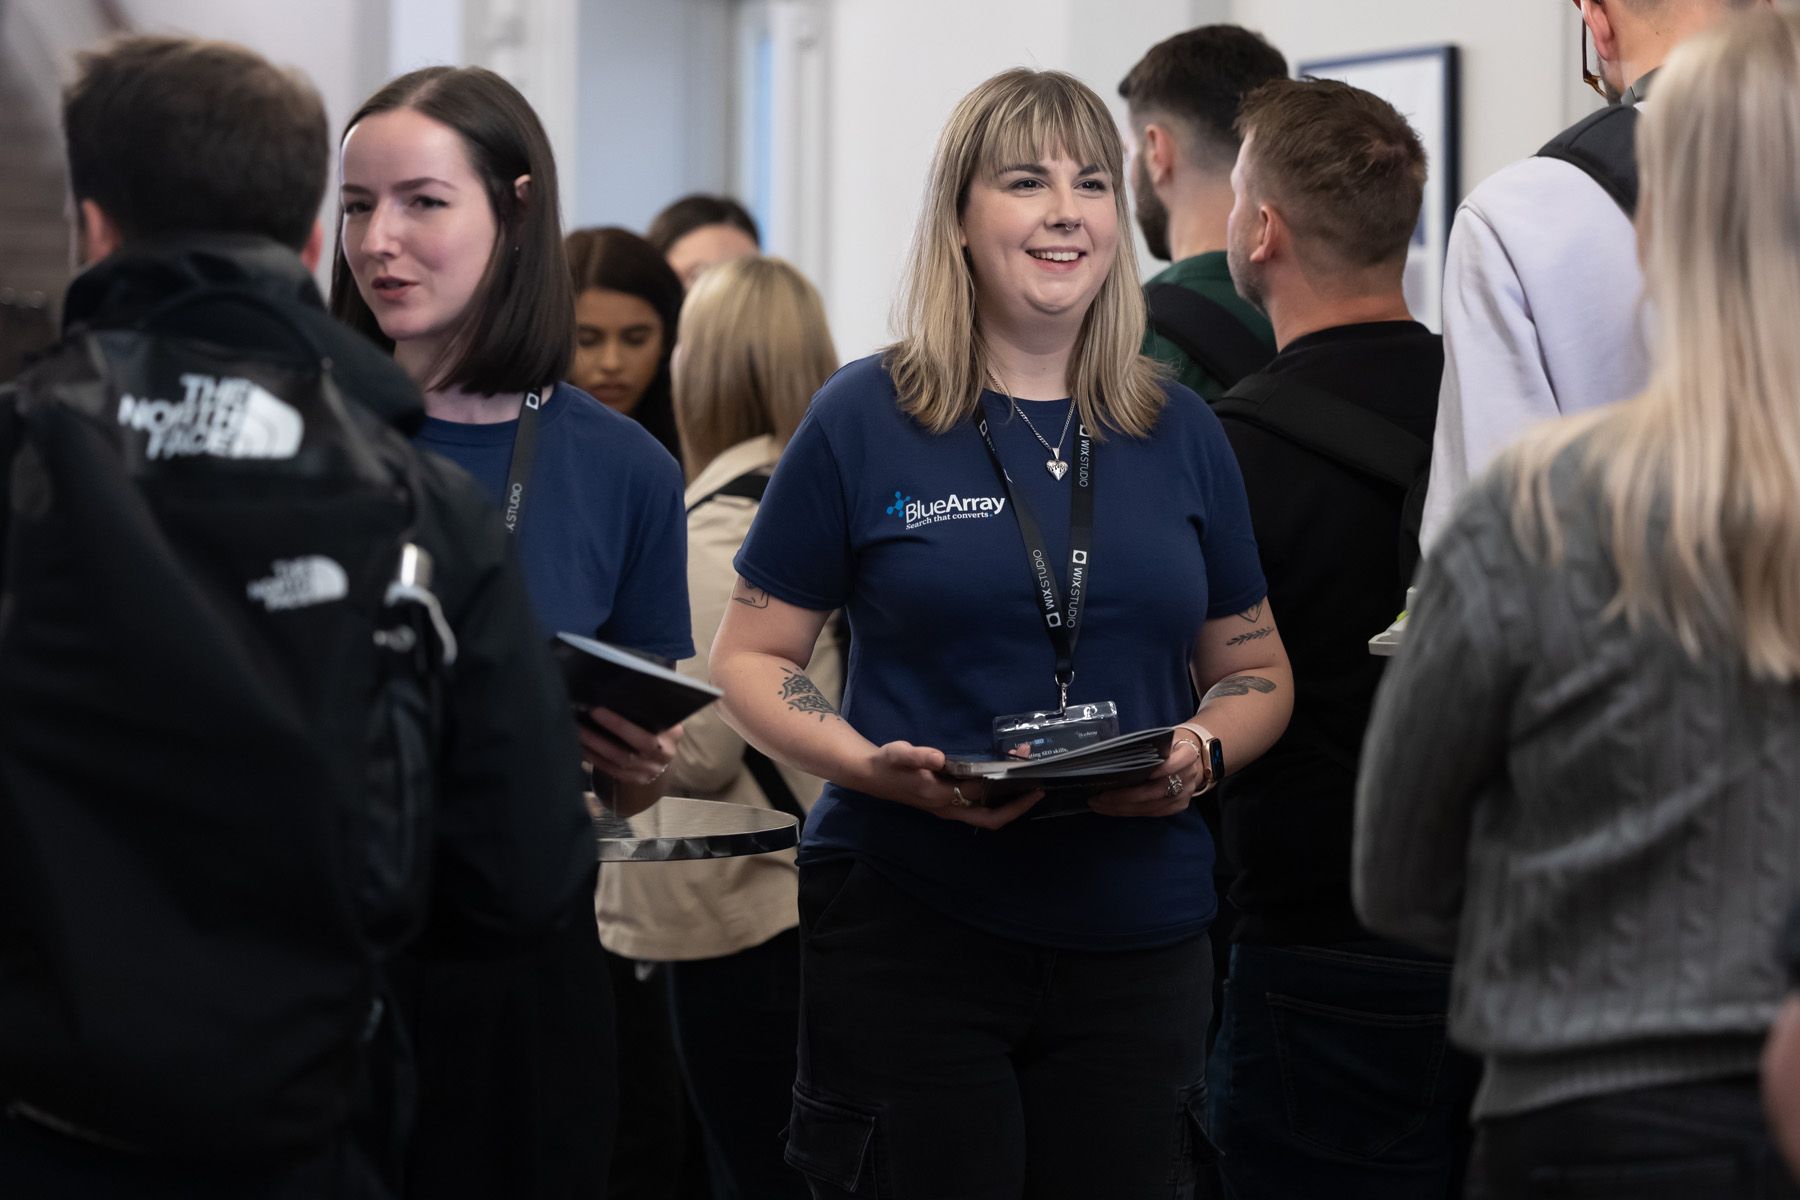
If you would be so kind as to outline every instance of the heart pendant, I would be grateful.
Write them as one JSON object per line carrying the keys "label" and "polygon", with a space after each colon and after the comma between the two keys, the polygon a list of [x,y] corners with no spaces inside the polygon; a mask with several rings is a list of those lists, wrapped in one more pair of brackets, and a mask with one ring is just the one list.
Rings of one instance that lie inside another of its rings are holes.
{"label": "heart pendant", "polygon": [[1045,463],[1046,468],[1053,477],[1059,481],[1064,477],[1069,468],[1069,464],[1059,459],[1052,459]]}

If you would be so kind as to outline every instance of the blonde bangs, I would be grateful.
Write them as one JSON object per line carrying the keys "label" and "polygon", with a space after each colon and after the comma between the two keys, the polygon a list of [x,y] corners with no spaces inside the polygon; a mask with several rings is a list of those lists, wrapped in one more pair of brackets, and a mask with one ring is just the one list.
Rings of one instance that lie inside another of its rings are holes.
{"label": "blonde bangs", "polygon": [[1103,101],[1080,81],[1063,72],[1014,69],[987,80],[959,102],[941,133],[895,316],[900,338],[882,355],[904,411],[933,433],[943,433],[973,417],[988,376],[988,355],[981,336],[974,282],[959,241],[961,208],[972,180],[1009,166],[1066,156],[1080,165],[1097,165],[1110,175],[1121,238],[1116,258],[1083,323],[1069,366],[1070,390],[1083,422],[1101,438],[1109,430],[1142,439],[1152,431],[1166,401],[1156,366],[1140,354],[1148,318],[1132,241],[1120,133]]}
{"label": "blonde bangs", "polygon": [[1105,127],[1098,127],[1091,111],[1076,103],[1073,94],[1059,90],[1038,94],[1021,91],[1009,97],[981,127],[975,149],[976,173],[991,175],[1018,163],[1045,162],[1064,156],[1082,165],[1097,165],[1111,174],[1119,187],[1123,187],[1122,145],[1109,115],[1103,112]]}

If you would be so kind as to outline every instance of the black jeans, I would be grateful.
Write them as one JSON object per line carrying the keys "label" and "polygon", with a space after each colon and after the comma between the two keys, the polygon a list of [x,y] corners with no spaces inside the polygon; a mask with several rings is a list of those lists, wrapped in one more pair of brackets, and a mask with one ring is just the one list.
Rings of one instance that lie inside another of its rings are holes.
{"label": "black jeans", "polygon": [[889,1200],[1156,1200],[1210,1197],[1211,1148],[1203,1133],[1205,1032],[1210,1004],[1210,947],[1202,934],[1165,948],[1110,953],[1057,950],[1013,941],[953,920],[911,898],[862,861],[840,860],[801,868],[802,993],[799,1065],[786,1157],[807,1176],[815,1198],[876,1197]]}
{"label": "black jeans", "polygon": [[1797,1200],[1800,1190],[1773,1146],[1761,1108],[1755,1077],[1653,1088],[1570,1102],[1519,1115],[1480,1121],[1469,1176],[1469,1200],[1666,1200]]}
{"label": "black jeans", "polygon": [[804,1200],[808,1193],[804,1178],[784,1161],[781,1133],[787,1121],[795,1077],[799,1013],[800,936],[797,929],[789,929],[762,944],[719,958],[668,963],[667,970],[676,1049],[706,1144],[715,1200]]}
{"label": "black jeans", "polygon": [[1325,947],[1238,945],[1233,950],[1222,1025],[1209,1062],[1209,1130],[1219,1150],[1224,1194],[1232,1200],[1284,1200],[1321,1196],[1337,1200],[1448,1200],[1461,1195],[1470,1137],[1469,1111],[1479,1072],[1476,1060],[1447,1046],[1446,1031],[1450,967],[1384,943],[1370,941]]}
{"label": "black jeans", "polygon": [[618,1115],[606,1195],[609,1200],[705,1200],[712,1195],[705,1156],[676,1054],[669,1005],[669,975],[662,965],[605,953],[616,1010]]}

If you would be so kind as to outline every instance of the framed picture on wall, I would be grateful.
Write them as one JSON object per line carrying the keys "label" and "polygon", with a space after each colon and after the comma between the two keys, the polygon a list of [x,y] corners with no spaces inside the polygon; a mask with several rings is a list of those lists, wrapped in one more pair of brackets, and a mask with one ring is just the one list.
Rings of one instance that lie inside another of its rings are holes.
{"label": "framed picture on wall", "polygon": [[1416,318],[1434,330],[1441,330],[1442,281],[1449,227],[1459,200],[1459,83],[1457,47],[1440,45],[1298,63],[1299,76],[1343,81],[1384,98],[1407,118],[1420,138],[1427,156],[1428,174],[1422,210],[1406,266],[1405,287],[1408,303]]}

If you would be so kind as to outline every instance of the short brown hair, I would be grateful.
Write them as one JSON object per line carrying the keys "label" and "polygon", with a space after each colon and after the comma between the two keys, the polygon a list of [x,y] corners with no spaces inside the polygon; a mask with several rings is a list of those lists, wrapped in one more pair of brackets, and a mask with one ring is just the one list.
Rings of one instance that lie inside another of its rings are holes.
{"label": "short brown hair", "polygon": [[1268,81],[1287,78],[1288,68],[1284,55],[1259,34],[1236,25],[1218,24],[1193,28],[1168,38],[1151,48],[1120,83],[1118,92],[1127,101],[1134,123],[1156,114],[1174,118],[1187,135],[1188,151],[1200,163],[1228,173],[1241,143],[1236,122],[1244,96]]}
{"label": "short brown hair", "polygon": [[175,233],[236,233],[261,235],[298,250],[308,241],[326,187],[329,138],[324,108],[317,92],[299,72],[276,67],[254,52],[233,43],[166,36],[133,36],[78,55],[78,77],[64,92],[62,118],[71,189],[76,200],[91,200],[105,212],[126,240]]}
{"label": "short brown hair", "polygon": [[673,245],[694,230],[714,225],[726,225],[742,230],[759,248],[762,242],[755,218],[739,203],[730,197],[695,193],[682,197],[664,208],[653,220],[644,237],[659,253],[666,255]]}
{"label": "short brown hair", "polygon": [[1417,225],[1426,177],[1426,157],[1418,137],[1404,117],[1385,100],[1337,80],[1276,80],[1257,89],[1245,100],[1239,120],[1240,134],[1255,139],[1247,169],[1256,191],[1280,204],[1290,225],[1303,236],[1321,241],[1339,259],[1352,266],[1377,266],[1404,258]]}
{"label": "short brown hair", "polygon": [[[462,140],[470,165],[481,181],[501,237],[470,307],[427,388],[457,387],[475,394],[492,395],[552,385],[566,375],[575,342],[574,292],[562,242],[556,167],[548,137],[530,104],[510,82],[486,68],[434,66],[400,76],[376,92],[346,122],[344,136],[368,116],[403,109],[413,110],[454,130]],[[339,235],[332,276],[331,308],[334,315],[387,349],[393,348],[356,286]],[[529,198],[521,202],[513,187],[518,176],[530,176]]]}

